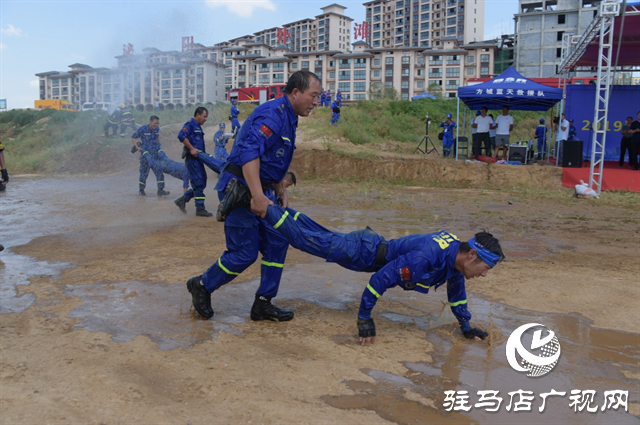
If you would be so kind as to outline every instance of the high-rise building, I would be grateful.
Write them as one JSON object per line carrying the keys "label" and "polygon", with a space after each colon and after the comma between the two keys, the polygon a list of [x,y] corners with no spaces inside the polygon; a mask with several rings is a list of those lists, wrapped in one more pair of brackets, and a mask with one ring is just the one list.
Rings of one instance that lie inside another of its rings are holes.
{"label": "high-rise building", "polygon": [[431,48],[440,46],[443,38],[456,38],[460,44],[466,44],[484,39],[484,0],[374,0],[364,3],[366,10],[366,20],[369,25],[369,44],[374,48],[417,47]]}
{"label": "high-rise building", "polygon": [[549,78],[557,76],[557,67],[561,62],[563,36],[568,34],[581,35],[597,14],[598,8],[602,0],[519,0],[519,12],[514,16],[516,37],[515,50],[515,62],[517,70],[524,76],[530,78]]}

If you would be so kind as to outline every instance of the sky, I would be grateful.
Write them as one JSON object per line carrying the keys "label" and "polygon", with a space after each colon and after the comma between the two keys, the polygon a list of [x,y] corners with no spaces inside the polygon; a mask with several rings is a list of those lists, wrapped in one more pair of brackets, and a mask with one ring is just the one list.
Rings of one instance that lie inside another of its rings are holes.
{"label": "sky", "polygon": [[[98,0],[0,0],[0,99],[6,99],[8,109],[33,107],[38,95],[38,79],[34,74],[49,71],[67,72],[70,64],[81,63],[94,67],[114,68],[117,63],[115,56],[121,55],[123,44],[132,43],[135,54],[148,46],[164,50],[181,50],[181,37],[194,36],[194,42],[208,46],[234,38],[321,14],[320,8],[335,3],[347,7],[345,14],[359,24],[365,20],[364,0],[289,1],[277,0]],[[513,16],[517,10],[518,0],[485,0],[485,39],[495,38],[501,34],[513,32]]]}

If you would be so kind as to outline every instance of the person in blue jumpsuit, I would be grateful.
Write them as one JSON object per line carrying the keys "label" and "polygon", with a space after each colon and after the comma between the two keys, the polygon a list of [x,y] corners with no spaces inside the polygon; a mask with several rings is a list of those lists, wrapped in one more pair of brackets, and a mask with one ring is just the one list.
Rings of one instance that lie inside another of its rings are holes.
{"label": "person in blue jumpsuit", "polygon": [[[149,173],[150,168],[152,169],[157,181],[157,196],[166,196],[170,194],[169,192],[164,190],[165,183],[164,180],[164,175],[161,169],[157,167],[151,167],[148,160],[150,158],[157,161],[159,159],[158,155],[161,150],[161,145],[159,141],[159,118],[155,115],[150,117],[149,124],[141,127],[133,133],[131,137],[134,149],[140,152],[139,183],[139,194],[145,196],[146,181]],[[137,139],[141,140],[140,146],[137,143]]]}
{"label": "person in blue jumpsuit", "polygon": [[121,108],[120,109],[120,137],[125,137],[126,129],[130,127],[135,130],[136,126],[133,115],[132,111],[124,104],[120,104]]}
{"label": "person in blue jumpsuit", "polygon": [[320,97],[320,107],[324,108],[326,103],[326,92],[323,87],[321,90]]}
{"label": "person in blue jumpsuit", "polygon": [[326,100],[325,102],[327,107],[331,107],[330,106],[332,103],[332,95],[330,89],[326,91]]}
{"label": "person in blue jumpsuit", "polygon": [[467,298],[464,280],[487,275],[488,271],[505,258],[497,238],[486,232],[479,232],[467,242],[460,242],[456,236],[444,230],[427,234],[415,234],[387,241],[369,228],[345,234],[330,231],[299,212],[289,208],[284,209],[274,205],[269,205],[265,220],[284,236],[292,246],[309,254],[320,257],[353,271],[374,272],[362,296],[357,320],[360,342],[364,345],[374,342],[376,334],[371,313],[377,301],[388,289],[398,286],[405,290],[427,293],[447,283],[448,301],[465,337],[471,339],[485,339],[488,333],[470,326],[471,315],[467,308]]}
{"label": "person in blue jumpsuit", "polygon": [[332,113],[332,117],[331,121],[330,126],[336,125],[336,127],[339,123],[340,117],[340,109],[339,105],[337,101],[334,101],[331,105]]}
{"label": "person in blue jumpsuit", "polygon": [[548,130],[545,123],[545,119],[541,118],[539,121],[539,125],[536,128],[534,136],[537,140],[538,159],[544,159],[546,153],[547,145],[547,136]]}
{"label": "person in blue jumpsuit", "polygon": [[185,205],[193,198],[195,199],[196,211],[196,216],[207,217],[214,215],[205,209],[205,198],[204,191],[207,181],[207,176],[204,164],[198,156],[199,152],[206,153],[204,138],[204,132],[201,127],[206,121],[208,117],[208,110],[203,107],[197,107],[193,118],[185,124],[179,133],[178,138],[183,144],[188,152],[185,158],[185,164],[189,172],[192,190],[187,192],[181,197],[173,202],[180,208],[181,212],[186,213]]}
{"label": "person in blue jumpsuit", "polygon": [[574,121],[573,119],[569,119],[569,124],[570,124],[569,128],[568,137],[567,141],[572,141],[577,139],[577,129],[574,125]]}
{"label": "person in blue jumpsuit", "polygon": [[441,122],[439,126],[443,128],[443,137],[442,141],[443,145],[443,156],[446,157],[451,155],[451,150],[453,145],[454,139],[454,130],[456,127],[456,123],[452,119],[452,114],[448,113],[445,121]]}
{"label": "person in blue jumpsuit", "polygon": [[232,99],[232,105],[230,109],[230,117],[232,128],[232,132],[235,136],[239,130],[241,126],[238,117],[240,113],[240,112],[237,106],[237,99],[233,98],[235,99]]}
{"label": "person in blue jumpsuit", "polygon": [[[182,173],[182,169],[186,173],[186,183],[190,180],[189,174],[185,164],[181,164],[171,160],[164,165],[163,171],[179,179],[183,179],[183,183],[186,184],[184,179],[185,177]],[[198,160],[217,174],[220,174],[224,162],[205,152],[197,151],[197,158]],[[186,205],[188,201],[184,200],[186,198],[190,199],[196,196],[192,188],[183,185],[184,191],[183,197],[179,198],[175,201],[176,205],[179,207],[181,212],[187,214]],[[162,152],[161,154],[161,160],[162,158]]]}
{"label": "person in blue jumpsuit", "polygon": [[[107,117],[107,121],[103,127],[104,131],[104,137],[106,138],[113,137],[117,137],[118,129],[120,121],[120,109],[116,109]],[[113,133],[109,136],[109,130]]]}
{"label": "person in blue jumpsuit", "polygon": [[341,105],[342,99],[342,93],[339,88],[336,95],[336,101],[338,102],[339,106],[343,106]]}
{"label": "person in blue jumpsuit", "polygon": [[187,285],[196,313],[205,318],[211,318],[214,314],[211,304],[211,293],[237,277],[256,260],[258,253],[262,253],[261,270],[261,279],[250,314],[252,320],[290,321],[295,314],[291,311],[281,309],[271,304],[271,299],[277,295],[288,246],[286,240],[263,219],[270,204],[276,201],[275,196],[280,198],[284,207],[288,206],[287,188],[282,183],[290,165],[295,148],[296,133],[299,116],[308,116],[317,104],[321,88],[318,76],[308,71],[296,71],[289,79],[284,91],[284,96],[258,106],[247,119],[241,129],[221,173],[216,188],[223,206],[242,189],[250,191],[250,206],[243,204],[225,213],[223,217],[227,249],[201,276],[196,276],[188,280]]}
{"label": "person in blue jumpsuit", "polygon": [[225,162],[229,154],[228,153],[225,147],[228,141],[228,140],[225,136],[225,130],[226,126],[225,123],[219,123],[219,130],[214,134],[214,138],[215,150],[214,149],[215,158]]}
{"label": "person in blue jumpsuit", "polygon": [[183,192],[186,192],[189,188],[189,174],[185,164],[174,161],[169,158],[163,150],[160,149],[157,160],[149,155],[145,156],[152,169],[159,169],[164,173],[183,181]]}

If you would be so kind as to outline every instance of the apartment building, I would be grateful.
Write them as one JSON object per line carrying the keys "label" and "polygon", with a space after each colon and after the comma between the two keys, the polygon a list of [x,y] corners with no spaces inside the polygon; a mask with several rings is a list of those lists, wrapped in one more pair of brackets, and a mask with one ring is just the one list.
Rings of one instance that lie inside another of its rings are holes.
{"label": "apartment building", "polygon": [[140,55],[118,56],[118,67],[113,69],[96,68],[83,64],[71,64],[68,72],[53,71],[36,74],[39,79],[40,99],[67,99],[79,106],[84,103],[97,101],[115,103],[142,104],[169,103],[186,105],[187,104],[222,101],[226,99],[225,94],[224,77],[225,67],[222,63],[203,58],[191,52],[163,51],[153,48],[146,48]]}
{"label": "apartment building", "polygon": [[441,39],[451,37],[456,38],[460,44],[466,44],[484,39],[484,0],[375,0],[364,3],[366,10],[366,20],[369,25],[369,35],[368,42],[374,48],[419,47],[428,48],[439,47],[442,43]]}
{"label": "apartment building", "polygon": [[516,37],[515,50],[515,62],[517,70],[524,76],[530,78],[548,78],[557,76],[557,67],[561,62],[563,35],[568,34],[581,35],[597,14],[600,0],[519,0],[519,12],[514,16]]}

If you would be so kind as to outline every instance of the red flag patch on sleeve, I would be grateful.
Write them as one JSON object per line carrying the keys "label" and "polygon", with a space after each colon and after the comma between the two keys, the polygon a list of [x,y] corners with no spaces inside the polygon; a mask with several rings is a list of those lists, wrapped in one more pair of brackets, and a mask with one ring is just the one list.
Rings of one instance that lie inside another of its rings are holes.
{"label": "red flag patch on sleeve", "polygon": [[259,131],[267,138],[268,138],[272,135],[273,131],[266,125],[263,125],[260,129]]}
{"label": "red flag patch on sleeve", "polygon": [[185,132],[189,130],[187,129],[189,128],[185,127],[183,129]]}
{"label": "red flag patch on sleeve", "polygon": [[401,268],[400,271],[402,278],[405,281],[407,281],[411,280],[411,276],[410,272],[409,267],[403,267],[405,268]]}

